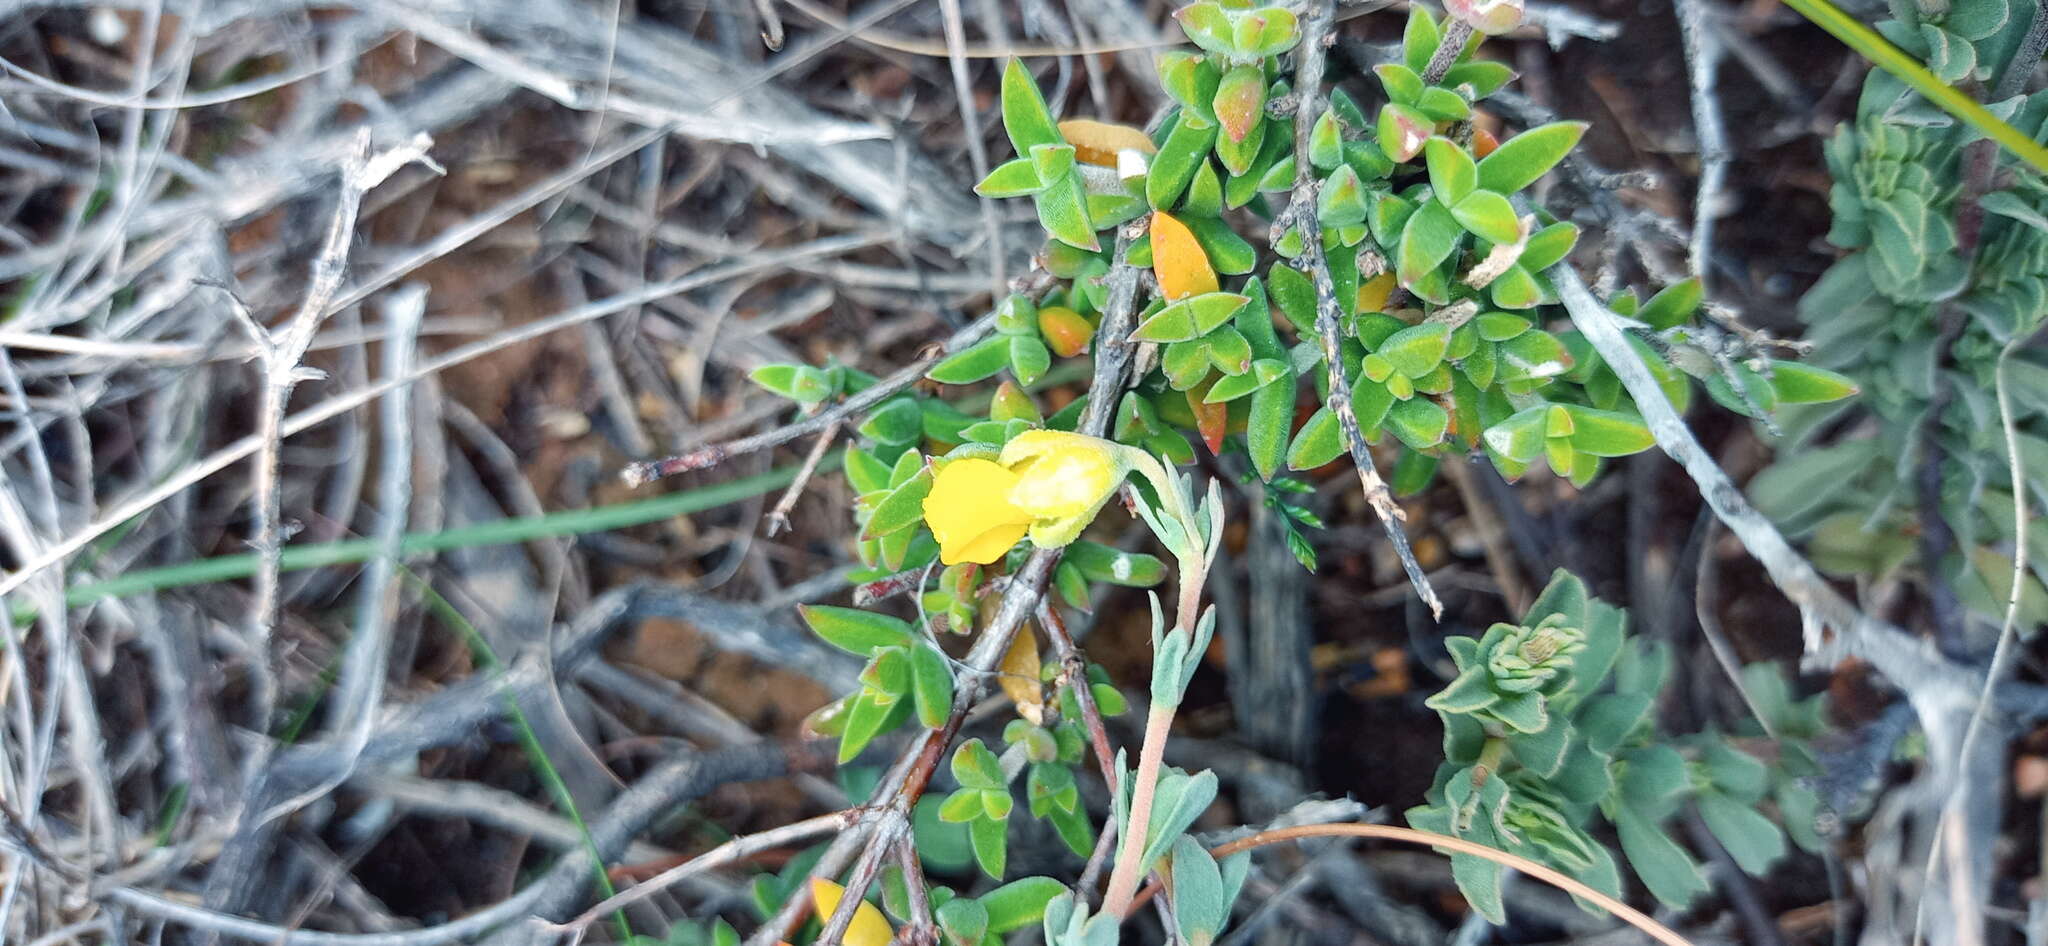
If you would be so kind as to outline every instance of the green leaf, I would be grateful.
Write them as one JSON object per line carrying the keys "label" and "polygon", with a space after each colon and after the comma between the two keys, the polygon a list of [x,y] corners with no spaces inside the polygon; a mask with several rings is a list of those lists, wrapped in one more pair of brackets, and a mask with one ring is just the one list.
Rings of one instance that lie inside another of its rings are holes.
{"label": "green leaf", "polygon": [[1511,245],[1521,239],[1520,223],[1510,202],[1500,194],[1486,190],[1477,190],[1470,193],[1451,208],[1452,215],[1465,230],[1498,245]]}
{"label": "green leaf", "polygon": [[1480,314],[1475,320],[1475,326],[1480,338],[1488,342],[1499,342],[1508,340],[1531,328],[1533,324],[1529,319],[1508,313],[1491,311]]}
{"label": "green leaf", "polygon": [[750,380],[773,393],[806,404],[818,403],[835,393],[826,372],[808,365],[772,364],[759,367],[750,373]]}
{"label": "green leaf", "polygon": [[1654,897],[1673,909],[1685,909],[1695,896],[1710,889],[1699,866],[1685,850],[1665,834],[1655,821],[1624,805],[1615,814],[1614,820],[1622,847],[1631,866]]}
{"label": "green leaf", "polygon": [[1018,383],[1027,387],[1037,382],[1050,367],[1051,354],[1045,344],[1036,337],[1026,336],[1015,336],[1010,338],[1009,361]]}
{"label": "green leaf", "polygon": [[1508,740],[1510,750],[1518,762],[1541,777],[1550,778],[1561,770],[1566,759],[1573,729],[1572,725],[1560,722],[1533,733],[1518,733],[1509,735]]}
{"label": "green leaf", "polygon": [[1456,92],[1440,87],[1430,87],[1425,90],[1414,106],[1423,114],[1436,122],[1461,121],[1469,118],[1471,111],[1469,103]]}
{"label": "green leaf", "polygon": [[968,822],[970,839],[977,864],[984,873],[992,879],[1000,881],[1005,871],[1007,848],[1007,821],[981,818]]}
{"label": "green leaf", "polygon": [[1441,84],[1445,88],[1454,89],[1466,85],[1472,86],[1471,100],[1477,101],[1493,94],[1514,78],[1515,72],[1504,63],[1491,60],[1472,60],[1452,66],[1445,74]]}
{"label": "green leaf", "polygon": [[1213,109],[1224,135],[1231,141],[1243,142],[1263,116],[1266,93],[1266,82],[1263,69],[1254,65],[1240,65],[1232,68],[1223,76],[1212,100]]}
{"label": "green leaf", "polygon": [[1402,232],[1397,253],[1397,278],[1402,286],[1411,288],[1455,251],[1464,231],[1450,211],[1437,202],[1431,201],[1425,203],[1410,216]]}
{"label": "green leaf", "polygon": [[1545,425],[1549,404],[1539,404],[1522,410],[1484,431],[1483,439],[1490,448],[1502,455],[1520,462],[1531,462],[1544,452]]}
{"label": "green leaf", "polygon": [[1517,263],[1530,272],[1541,272],[1562,261],[1575,245],[1580,232],[1577,225],[1567,222],[1559,222],[1539,229],[1531,234]]}
{"label": "green leaf", "polygon": [[1247,446],[1254,466],[1262,479],[1271,480],[1278,471],[1288,448],[1296,399],[1296,379],[1293,371],[1289,368],[1282,376],[1258,388],[1253,394],[1246,422]]}
{"label": "green leaf", "polygon": [[1029,155],[1034,145],[1045,144],[1060,145],[1065,143],[1032,77],[1019,58],[1011,58],[1006,65],[1002,82],[1002,110],[1005,127],[1016,153],[1021,156]]}
{"label": "green leaf", "polygon": [[1571,445],[1575,451],[1601,457],[1620,457],[1638,453],[1655,445],[1655,439],[1644,422],[1634,414],[1617,411],[1608,411],[1574,405],[1561,405],[1572,419]]}
{"label": "green leaf", "polygon": [[1424,85],[1417,71],[1399,63],[1384,63],[1374,67],[1374,71],[1380,79],[1389,99],[1398,104],[1414,106],[1423,93]]}
{"label": "green leaf", "polygon": [[1214,292],[1195,296],[1168,305],[1139,325],[1130,338],[1137,341],[1164,342],[1186,341],[1202,337],[1229,320],[1236,311],[1250,300],[1247,296],[1224,292]]}
{"label": "green leaf", "polygon": [[1089,213],[1086,191],[1077,173],[1070,173],[1058,180],[1051,182],[1033,199],[1041,224],[1048,234],[1063,242],[1075,247],[1092,251],[1101,249],[1094,225]]}
{"label": "green leaf", "polygon": [[1650,695],[1639,693],[1609,693],[1594,697],[1581,708],[1576,719],[1576,727],[1584,737],[1589,748],[1596,752],[1609,753],[1626,738],[1642,720],[1652,704]]}
{"label": "green leaf", "polygon": [[1629,751],[1624,757],[1618,788],[1622,801],[1628,806],[1658,820],[1674,809],[1678,800],[1692,787],[1686,763],[1676,750],[1666,745],[1653,745]]}
{"label": "green leaf", "polygon": [[1089,580],[1131,587],[1146,587],[1157,584],[1165,578],[1165,567],[1160,559],[1148,554],[1122,551],[1111,547],[1083,540],[1066,546],[1063,562],[1075,565]]}
{"label": "green leaf", "polygon": [[914,398],[894,398],[872,411],[856,431],[863,437],[883,444],[896,445],[911,443],[921,437],[923,426],[923,411]]}
{"label": "green leaf", "polygon": [[1658,292],[1642,305],[1635,317],[1659,332],[1685,323],[1691,319],[1703,300],[1703,284],[1697,276],[1666,287]]}
{"label": "green leaf", "polygon": [[1441,40],[1441,33],[1435,21],[1427,9],[1419,5],[1410,6],[1409,16],[1404,30],[1403,45],[1403,57],[1405,64],[1410,70],[1419,74],[1425,71]]}
{"label": "green leaf", "polygon": [[933,914],[933,918],[950,946],[978,946],[989,930],[990,922],[989,911],[975,898],[957,897],[937,906]]}
{"label": "green leaf", "polygon": [[1153,209],[1169,209],[1176,205],[1201,166],[1205,164],[1218,130],[1218,124],[1184,112],[1152,161],[1146,177],[1146,198]]}
{"label": "green leaf", "polygon": [[934,365],[925,375],[929,379],[947,384],[965,384],[980,381],[999,373],[1009,364],[1010,348],[1008,336],[994,335]]}
{"label": "green leaf", "polygon": [[1226,403],[1252,393],[1285,374],[1290,370],[1285,362],[1277,359],[1260,359],[1253,362],[1249,369],[1234,375],[1227,375],[1219,379],[1209,389],[1203,398],[1204,403]]}
{"label": "green leaf", "polygon": [[1504,696],[1488,709],[1489,714],[1509,728],[1522,733],[1539,732],[1551,724],[1545,698],[1539,692],[1525,692]]}
{"label": "green leaf", "polygon": [[944,656],[927,643],[911,646],[912,691],[916,712],[920,723],[928,728],[938,728],[944,725],[950,714],[954,694],[953,677]]}
{"label": "green leaf", "polygon": [[1382,427],[1392,406],[1398,400],[1386,385],[1361,376],[1352,386],[1352,406],[1362,435],[1369,438]]}
{"label": "green leaf", "polygon": [[1295,436],[1287,455],[1287,465],[1292,470],[1308,470],[1330,463],[1347,451],[1337,417],[1326,405],[1313,414]]}
{"label": "green leaf", "polygon": [[1300,38],[1297,18],[1293,12],[1283,7],[1270,6],[1241,16],[1234,39],[1240,55],[1249,58],[1263,59],[1281,54],[1291,48]]}
{"label": "green leaf", "polygon": [[1518,263],[1509,267],[1505,272],[1488,286],[1489,296],[1495,305],[1505,309],[1524,310],[1533,308],[1543,302],[1543,292],[1532,274]]}
{"label": "green leaf", "polygon": [[817,636],[829,644],[857,656],[868,657],[877,649],[890,646],[908,646],[915,642],[916,636],[908,623],[896,618],[858,609],[824,605],[805,605],[798,608],[800,616]]}
{"label": "green leaf", "polygon": [[1760,877],[1768,873],[1773,864],[1786,853],[1784,834],[1770,820],[1759,813],[1751,805],[1736,800],[1720,792],[1710,791],[1699,793],[1697,804],[1702,821],[1744,871]]}
{"label": "green leaf", "polygon": [[962,742],[955,751],[951,763],[951,770],[955,779],[964,787],[982,790],[1004,790],[1007,783],[998,759],[978,737]]}
{"label": "green leaf", "polygon": [[938,809],[937,815],[944,823],[959,824],[980,819],[983,813],[980,789],[963,788],[950,794]]}
{"label": "green leaf", "polygon": [[1020,879],[1001,886],[979,897],[980,904],[987,910],[988,932],[999,935],[1011,932],[1040,923],[1047,903],[1068,889],[1051,877],[1035,876]]}
{"label": "green leaf", "polygon": [[1449,324],[1441,322],[1424,322],[1395,332],[1374,348],[1373,353],[1386,359],[1397,371],[1411,379],[1419,378],[1437,368],[1443,360],[1451,333]]}
{"label": "green leaf", "polygon": [[1317,297],[1310,278],[1299,270],[1281,263],[1275,263],[1267,273],[1268,292],[1272,300],[1303,338],[1316,339],[1320,337],[1316,326],[1317,310]]}
{"label": "green leaf", "polygon": [[1035,194],[1044,187],[1031,158],[1020,157],[999,165],[974,187],[975,193],[983,197],[996,198],[1008,198]]}
{"label": "green leaf", "polygon": [[918,524],[923,519],[923,503],[932,488],[933,476],[930,470],[920,468],[918,473],[902,484],[894,488],[876,504],[861,533],[862,539],[874,539],[892,535]]}
{"label": "green leaf", "polygon": [[1367,195],[1355,171],[1348,164],[1339,166],[1326,180],[1318,196],[1318,221],[1326,228],[1353,226],[1364,223],[1367,212]]}
{"label": "green leaf", "polygon": [[1212,103],[1222,75],[1217,68],[1207,57],[1177,50],[1161,54],[1158,65],[1162,87],[1177,102],[1206,119],[1213,119]]}
{"label": "green leaf", "polygon": [[1488,671],[1482,666],[1473,666],[1464,671],[1442,690],[1427,699],[1425,705],[1440,712],[1450,714],[1468,714],[1489,708],[1499,701],[1500,695],[1492,688]]}
{"label": "green leaf", "polygon": [[1186,191],[1178,212],[1184,216],[1192,219],[1211,218],[1222,212],[1222,186],[1213,163],[1202,161],[1197,166],[1197,170]]}
{"label": "green leaf", "polygon": [[[1454,208],[1477,188],[1478,176],[1477,164],[1466,150],[1449,139],[1439,135],[1429,139],[1425,149],[1425,155],[1431,189],[1437,200],[1449,207]],[[1514,242],[1512,238],[1495,242]]]}
{"label": "green leaf", "polygon": [[1251,243],[1235,232],[1227,222],[1214,216],[1200,216],[1181,219],[1194,235],[1215,271],[1222,275],[1243,275],[1253,271],[1257,261],[1257,250]]}
{"label": "green leaf", "polygon": [[1579,141],[1588,126],[1585,122],[1557,122],[1524,131],[1507,139],[1478,164],[1479,186],[1500,194],[1512,194],[1530,185],[1561,161]]}
{"label": "green leaf", "polygon": [[1421,153],[1434,129],[1434,122],[1416,109],[1388,102],[1380,111],[1376,127],[1377,142],[1384,154],[1396,163],[1406,163]]}
{"label": "green leaf", "polygon": [[880,703],[888,704],[908,693],[912,685],[910,662],[906,649],[901,647],[890,647],[877,650],[858,678],[860,683],[869,690],[870,696]]}
{"label": "green leaf", "polygon": [[1860,393],[1861,389],[1854,380],[1843,374],[1806,364],[1773,359],[1771,365],[1771,382],[1780,404],[1825,403],[1843,399]]}
{"label": "green leaf", "polygon": [[1190,4],[1175,11],[1173,15],[1190,39],[1198,46],[1210,53],[1226,56],[1235,52],[1235,24],[1218,4],[1212,2]]}

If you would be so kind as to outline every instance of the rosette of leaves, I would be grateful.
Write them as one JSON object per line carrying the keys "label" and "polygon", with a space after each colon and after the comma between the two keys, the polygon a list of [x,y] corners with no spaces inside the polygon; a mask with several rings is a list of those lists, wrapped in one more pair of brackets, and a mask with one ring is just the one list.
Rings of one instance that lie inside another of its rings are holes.
{"label": "rosette of leaves", "polygon": [[[1834,575],[1880,577],[1913,561],[1920,468],[1931,459],[1942,473],[1941,512],[1958,541],[1944,561],[1917,563],[1924,576],[1951,585],[1966,605],[1996,621],[2010,592],[2011,493],[2022,488],[2048,499],[2048,400],[2038,396],[2048,371],[2037,355],[2019,354],[2008,365],[2015,418],[2030,483],[2012,484],[1994,391],[1996,366],[2008,342],[2034,333],[2048,316],[2048,185],[2024,163],[1993,147],[1976,162],[1978,135],[1880,69],[1866,77],[1854,119],[1839,127],[1824,151],[1832,175],[1830,241],[1846,251],[1800,302],[1814,362],[1852,377],[1868,395],[1860,403],[1876,421],[1864,436],[1825,447],[1780,450],[1779,461],[1752,482],[1757,505],[1790,533],[1808,538],[1816,563]],[[1939,5],[1896,4],[1878,31],[1946,82],[1987,89],[2001,83],[2033,15],[2033,5],[2015,0],[1957,0]],[[1986,103],[1987,108],[2025,132],[2048,134],[2048,91]],[[1840,411],[1808,411],[1787,418],[1794,446],[1824,426],[1857,429]],[[2048,617],[2039,570],[2023,591],[2030,621]],[[1930,425],[1928,415],[1938,401],[1947,406]]]}
{"label": "rosette of leaves", "polygon": [[[1716,735],[1699,735],[1676,747],[1657,736],[1650,714],[1668,671],[1668,655],[1661,647],[1625,637],[1625,612],[1589,596],[1580,580],[1559,570],[1519,625],[1495,624],[1482,638],[1452,637],[1445,642],[1459,675],[1426,703],[1438,712],[1445,726],[1445,758],[1424,805],[1406,812],[1410,825],[1473,841],[1553,866],[1615,896],[1622,895],[1620,863],[1594,833],[1602,820],[1613,828],[1631,870],[1658,900],[1681,908],[1707,886],[1698,864],[1667,832],[1666,822],[1689,801],[1697,803],[1710,828],[1750,871],[1763,872],[1783,851],[1783,835],[1752,809],[1769,787],[1764,764]],[[1505,922],[1500,864],[1452,852],[1453,876],[1472,907],[1492,922]]]}

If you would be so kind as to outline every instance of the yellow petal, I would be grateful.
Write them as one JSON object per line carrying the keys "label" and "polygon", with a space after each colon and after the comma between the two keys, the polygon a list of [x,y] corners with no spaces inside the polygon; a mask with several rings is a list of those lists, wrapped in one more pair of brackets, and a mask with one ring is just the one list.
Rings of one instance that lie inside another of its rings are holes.
{"label": "yellow petal", "polygon": [[1163,212],[1155,211],[1152,217],[1150,232],[1154,271],[1164,296],[1170,302],[1193,296],[1217,291],[1219,286],[1216,275],[1205,253],[1191,230],[1175,218]]}
{"label": "yellow petal", "polygon": [[1080,163],[1113,168],[1117,166],[1117,153],[1124,149],[1135,149],[1147,155],[1156,153],[1156,146],[1142,130],[1132,126],[1108,123],[1091,119],[1079,118],[1058,122],[1058,128],[1063,138],[1076,149],[1075,159]]}
{"label": "yellow petal", "polygon": [[941,545],[941,561],[948,565],[964,562],[990,564],[1022,538],[1032,517],[1012,505],[1008,498],[1019,476],[1000,464],[982,458],[965,458],[940,465],[931,488],[923,503],[924,519]]}
{"label": "yellow petal", "polygon": [[940,556],[942,564],[950,565],[964,563],[983,565],[991,564],[1000,559],[1024,537],[1029,527],[1027,523],[1011,523],[997,526],[970,538],[956,541],[950,545],[942,542]]}
{"label": "yellow petal", "polygon": [[[893,930],[881,913],[872,903],[862,902],[856,909],[842,941],[845,946],[887,946],[893,940]],[[811,892],[820,922],[828,920],[838,907],[845,890],[840,884],[827,880],[813,877],[810,882]]]}
{"label": "yellow petal", "polygon": [[1396,278],[1394,272],[1385,272],[1358,286],[1355,311],[1360,313],[1385,311],[1385,306],[1396,284]]}

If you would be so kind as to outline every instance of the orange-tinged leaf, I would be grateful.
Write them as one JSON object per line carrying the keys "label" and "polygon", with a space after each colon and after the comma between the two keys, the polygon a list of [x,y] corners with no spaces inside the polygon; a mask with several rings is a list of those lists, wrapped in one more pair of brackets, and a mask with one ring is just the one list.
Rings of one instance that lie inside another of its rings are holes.
{"label": "orange-tinged leaf", "polygon": [[1150,229],[1155,273],[1163,294],[1169,302],[1218,291],[1219,283],[1206,254],[1192,231],[1184,224],[1167,213],[1154,211]]}
{"label": "orange-tinged leaf", "polygon": [[1186,400],[1197,421],[1197,429],[1204,442],[1214,455],[1220,455],[1228,428],[1229,402],[1205,403],[1205,397],[1220,375],[1213,375],[1185,392]]}
{"label": "orange-tinged leaf", "polygon": [[1157,152],[1155,144],[1141,129],[1131,126],[1104,122],[1092,119],[1076,118],[1058,122],[1059,131],[1069,144],[1075,148],[1075,160],[1085,164],[1113,168],[1117,166],[1117,153],[1125,148],[1136,149],[1147,155]]}
{"label": "orange-tinged leaf", "polygon": [[[854,916],[842,940],[843,946],[888,946],[894,937],[894,931],[878,909],[872,903],[862,902],[855,910]],[[810,887],[817,914],[821,922],[828,919],[837,910],[846,889],[835,882],[819,878],[811,878]]]}
{"label": "orange-tinged leaf", "polygon": [[1475,158],[1483,158],[1490,154],[1499,146],[1499,142],[1495,135],[1484,128],[1475,127],[1473,133],[1472,147]]}
{"label": "orange-tinged leaf", "polygon": [[1038,318],[1040,333],[1049,347],[1061,357],[1073,357],[1086,351],[1095,327],[1084,317],[1072,309],[1058,306],[1049,306],[1039,309]]}
{"label": "orange-tinged leaf", "polygon": [[1043,686],[1040,681],[1041,661],[1035,637],[1029,624],[1019,628],[1001,662],[997,679],[1002,690],[1015,704],[1021,717],[1036,726],[1043,720],[1044,710]]}
{"label": "orange-tinged leaf", "polygon": [[1390,271],[1374,277],[1358,287],[1355,311],[1361,313],[1384,311],[1386,303],[1397,284],[1395,274]]}

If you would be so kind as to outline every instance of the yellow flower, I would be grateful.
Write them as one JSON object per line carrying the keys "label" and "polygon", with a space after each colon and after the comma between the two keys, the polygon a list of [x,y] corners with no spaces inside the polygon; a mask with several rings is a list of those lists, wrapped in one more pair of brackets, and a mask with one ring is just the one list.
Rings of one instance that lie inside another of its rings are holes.
{"label": "yellow flower", "polygon": [[[863,902],[856,908],[851,922],[842,940],[843,946],[887,946],[894,939],[894,932],[879,910],[871,903]],[[837,909],[845,892],[842,886],[834,882],[813,877],[810,882],[812,896],[820,923],[828,920]]]}
{"label": "yellow flower", "polygon": [[1002,465],[1017,474],[1016,484],[1008,490],[1008,504],[1030,517],[1029,535],[1038,547],[1061,547],[1074,541],[1116,491],[1130,467],[1125,455],[1129,448],[1086,435],[1050,430],[1031,430],[1008,441],[999,457]]}
{"label": "yellow flower", "polygon": [[1020,478],[1005,466],[986,459],[965,458],[948,462],[938,468],[930,491],[923,502],[924,519],[940,544],[940,559],[946,566],[966,562],[989,564],[1000,558],[1026,534],[1033,517],[1010,503],[1010,495]]}
{"label": "yellow flower", "polygon": [[937,469],[931,490],[923,501],[924,520],[940,544],[940,559],[946,566],[966,562],[986,565],[997,560],[1028,533],[1034,544],[1042,548],[1062,547],[1074,541],[1116,491],[1130,467],[1130,448],[1087,435],[1047,430],[1030,430],[1016,436],[1003,448],[996,462],[974,456],[946,462]]}

